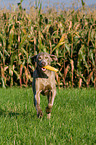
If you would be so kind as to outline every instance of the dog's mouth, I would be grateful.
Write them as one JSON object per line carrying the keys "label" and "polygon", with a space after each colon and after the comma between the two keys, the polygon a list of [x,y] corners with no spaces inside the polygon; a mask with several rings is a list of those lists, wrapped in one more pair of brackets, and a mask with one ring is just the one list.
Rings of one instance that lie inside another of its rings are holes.
{"label": "dog's mouth", "polygon": [[47,69],[43,67],[45,66],[38,65],[38,68],[42,70],[44,73],[46,70]]}
{"label": "dog's mouth", "polygon": [[42,71],[44,71],[45,73],[46,70],[47,69],[42,67],[42,69],[41,67]]}
{"label": "dog's mouth", "polygon": [[44,72],[46,71],[46,67],[45,69],[46,64],[41,63],[37,65],[39,66],[38,67]]}

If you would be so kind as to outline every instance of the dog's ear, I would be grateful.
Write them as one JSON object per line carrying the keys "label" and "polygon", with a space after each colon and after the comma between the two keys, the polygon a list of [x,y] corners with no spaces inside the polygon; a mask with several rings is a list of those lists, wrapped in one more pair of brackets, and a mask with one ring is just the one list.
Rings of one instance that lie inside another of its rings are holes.
{"label": "dog's ear", "polygon": [[37,55],[30,57],[32,61],[32,64],[35,64],[37,56]]}
{"label": "dog's ear", "polygon": [[55,55],[51,55],[50,53],[51,62],[52,60],[57,61],[58,60],[56,56]]}

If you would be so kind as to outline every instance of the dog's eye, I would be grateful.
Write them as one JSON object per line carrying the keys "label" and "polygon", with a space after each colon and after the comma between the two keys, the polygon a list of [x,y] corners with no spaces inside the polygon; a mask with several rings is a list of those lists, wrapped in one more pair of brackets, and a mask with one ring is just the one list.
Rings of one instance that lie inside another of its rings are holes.
{"label": "dog's eye", "polygon": [[48,59],[48,57],[45,57],[45,59]]}
{"label": "dog's eye", "polygon": [[39,60],[41,60],[41,57],[38,57]]}

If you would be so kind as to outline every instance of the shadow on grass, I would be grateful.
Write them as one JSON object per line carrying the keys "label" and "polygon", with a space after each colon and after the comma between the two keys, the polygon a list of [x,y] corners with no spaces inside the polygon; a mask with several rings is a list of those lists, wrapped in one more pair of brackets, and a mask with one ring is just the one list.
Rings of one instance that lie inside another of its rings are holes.
{"label": "shadow on grass", "polygon": [[36,115],[31,113],[33,112],[24,112],[26,111],[22,112],[18,112],[6,111],[5,110],[0,108],[0,116],[5,116],[3,117],[9,116],[10,118],[14,116],[17,117],[17,116],[21,116],[25,117],[29,115],[33,118],[33,117]]}

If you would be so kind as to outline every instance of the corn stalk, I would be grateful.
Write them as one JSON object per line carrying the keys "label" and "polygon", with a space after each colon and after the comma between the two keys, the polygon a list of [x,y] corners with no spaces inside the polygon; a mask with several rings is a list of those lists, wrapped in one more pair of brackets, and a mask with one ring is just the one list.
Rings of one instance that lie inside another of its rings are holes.
{"label": "corn stalk", "polygon": [[32,81],[32,75],[35,68],[30,58],[34,55],[42,51],[45,52],[56,55],[58,58],[58,62],[52,62],[53,66],[59,69],[59,73],[56,73],[56,81],[58,87],[85,87],[94,86],[96,89],[96,14],[96,9],[92,10],[86,10],[84,2],[82,0],[82,6],[85,8],[78,10],[71,9],[67,10],[60,10],[59,12],[54,8],[49,8],[44,12],[42,9],[42,3],[38,2],[32,7],[30,9],[28,13],[22,7],[22,1],[19,2],[17,10],[0,10],[0,24],[0,86],[4,87],[16,85],[25,86],[31,85]]}

